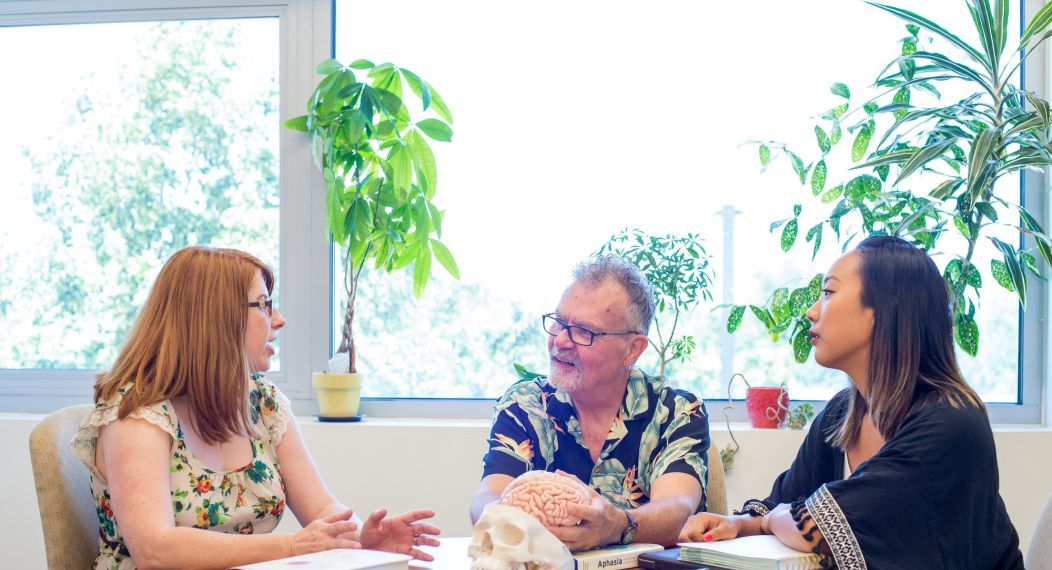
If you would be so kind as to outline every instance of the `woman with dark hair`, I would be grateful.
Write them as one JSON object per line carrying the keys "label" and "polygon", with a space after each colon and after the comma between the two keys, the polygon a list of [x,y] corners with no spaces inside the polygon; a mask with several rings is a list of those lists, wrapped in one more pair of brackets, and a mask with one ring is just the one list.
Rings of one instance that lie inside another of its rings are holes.
{"label": "woman with dark hair", "polygon": [[[72,444],[88,469],[100,525],[99,551],[94,567],[109,570],[140,568],[225,568],[335,548],[366,548],[404,553],[420,559],[433,559],[417,546],[438,545],[439,528],[421,521],[435,514],[423,509],[391,517],[381,508],[362,521],[330,493],[313,462],[285,395],[264,376],[276,351],[272,345],[286,321],[272,300],[275,282],[272,269],[253,256],[237,250],[199,246],[180,249],[165,263],[113,367],[97,376],[94,411],[84,421]],[[288,506],[304,528],[295,534],[271,534]]]}
{"label": "woman with dark hair", "polygon": [[741,511],[729,517],[703,513],[693,516],[682,529],[681,541],[712,541],[757,534],[773,534],[793,549],[827,554],[826,561],[843,570],[870,568],[980,569],[1023,568],[1018,537],[998,493],[998,469],[991,429],[982,401],[961,376],[954,353],[951,306],[945,281],[927,253],[898,238],[878,236],[865,239],[857,248],[837,260],[825,276],[822,297],[808,310],[816,363],[846,372],[852,385],[832,398],[813,424],[791,467],[777,478],[767,499],[747,501]]}

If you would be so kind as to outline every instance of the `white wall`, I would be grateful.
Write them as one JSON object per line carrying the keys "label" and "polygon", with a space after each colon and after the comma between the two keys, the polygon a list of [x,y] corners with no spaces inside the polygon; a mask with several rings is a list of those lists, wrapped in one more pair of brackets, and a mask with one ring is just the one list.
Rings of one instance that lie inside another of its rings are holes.
{"label": "white wall", "polygon": [[[437,510],[436,522],[448,536],[463,536],[470,532],[466,505],[477,486],[489,423],[481,420],[404,420],[372,419],[360,424],[321,424],[309,418],[302,423],[305,438],[328,484],[343,502],[363,512],[384,506],[398,512],[419,507]],[[7,504],[0,522],[0,551],[5,552],[4,568],[45,568],[43,544],[28,452],[28,435],[40,417],[33,415],[0,414],[0,457],[8,458],[7,465],[0,472],[0,483]],[[1041,507],[1052,489],[1052,431],[1045,428],[1007,428],[996,428],[1002,493],[1025,550]],[[774,477],[792,461],[804,432],[757,430],[737,425],[734,430],[742,449],[727,480],[729,506],[740,505],[745,498],[766,496]],[[722,448],[729,440],[723,422],[713,422],[713,441]],[[292,531],[298,527],[290,515],[279,529]]]}

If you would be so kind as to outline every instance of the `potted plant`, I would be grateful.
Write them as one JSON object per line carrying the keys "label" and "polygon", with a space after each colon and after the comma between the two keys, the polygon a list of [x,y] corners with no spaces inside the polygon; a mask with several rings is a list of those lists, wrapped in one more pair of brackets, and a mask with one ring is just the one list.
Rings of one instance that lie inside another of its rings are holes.
{"label": "potted plant", "polygon": [[654,322],[654,332],[648,340],[657,353],[659,361],[659,375],[665,375],[667,365],[674,361],[688,360],[697,345],[692,335],[682,334],[677,337],[677,331],[681,318],[694,309],[701,300],[712,301],[712,295],[709,289],[713,281],[713,273],[709,265],[709,258],[698,234],[654,236],[637,229],[625,229],[613,236],[598,250],[597,254],[616,254],[639,268],[654,289],[656,310]]}
{"label": "potted plant", "polygon": [[[860,224],[860,233],[898,235],[926,249],[946,252],[944,275],[954,299],[955,342],[962,350],[975,357],[980,337],[976,319],[984,273],[972,260],[979,241],[988,238],[1000,255],[985,269],[995,283],[1015,293],[1025,309],[1029,273],[1041,278],[1036,257],[1052,264],[1052,242],[1031,213],[1011,199],[997,181],[1011,172],[1052,167],[1049,143],[1050,107],[1047,101],[1011,83],[1027,57],[1051,35],[1052,1],[1040,8],[1022,32],[1018,46],[1008,46],[1010,1],[966,0],[980,43],[971,45],[940,24],[906,9],[869,2],[875,7],[905,20],[907,32],[897,57],[877,75],[876,86],[884,90],[878,96],[852,108],[850,88],[838,82],[830,90],[841,102],[820,116],[814,128],[818,157],[809,163],[781,143],[758,143],[759,160],[764,169],[776,156],[786,157],[799,180],[820,203],[832,205],[832,210],[804,234],[816,255],[828,227],[845,248],[856,235],[841,235],[841,221],[851,216]],[[766,306],[749,306],[775,340],[786,330],[798,361],[805,361],[811,349],[807,336],[806,310],[817,296],[818,275],[805,289],[775,291]],[[835,184],[827,183],[832,173],[827,162],[838,142],[849,139],[853,173]],[[795,206],[792,217],[772,224],[771,231],[781,228],[780,243],[786,253],[799,241],[801,206]],[[955,82],[971,91],[960,100],[938,101],[942,82]],[[996,225],[1020,235],[1024,249],[989,234]],[[953,50],[947,54],[927,50],[921,29]],[[732,309],[727,327],[732,333],[739,326],[746,307],[738,305]],[[960,235],[959,247],[940,238],[947,234]],[[919,102],[928,95],[935,95],[935,102]]]}
{"label": "potted plant", "polygon": [[[377,270],[392,272],[413,266],[414,295],[421,296],[430,277],[433,258],[458,280],[459,270],[450,250],[441,241],[443,213],[434,203],[438,179],[436,162],[427,139],[443,142],[451,141],[453,117],[442,98],[432,85],[410,71],[388,63],[377,65],[361,58],[346,66],[335,60],[323,61],[316,70],[324,77],[308,100],[307,114],[285,121],[284,126],[310,134],[315,161],[325,180],[328,229],[340,250],[346,296],[341,338],[336,357],[330,363],[330,374],[314,376],[323,416],[346,417],[356,415],[357,409],[336,410],[328,408],[329,393],[323,392],[345,386],[355,391],[360,384],[357,372],[353,325],[359,276],[368,262]],[[414,122],[402,97],[407,87],[414,94],[427,118]],[[342,401],[356,405],[357,397],[336,397]]]}

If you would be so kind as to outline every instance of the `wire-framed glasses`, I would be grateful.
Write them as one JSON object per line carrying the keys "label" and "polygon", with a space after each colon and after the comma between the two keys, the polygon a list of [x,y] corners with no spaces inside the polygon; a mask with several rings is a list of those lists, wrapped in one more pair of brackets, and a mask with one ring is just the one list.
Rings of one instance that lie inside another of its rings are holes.
{"label": "wire-framed glasses", "polygon": [[269,317],[273,317],[274,299],[268,298],[263,300],[252,302],[250,302],[246,305],[249,307],[254,307],[258,308],[265,314]]}
{"label": "wire-framed glasses", "polygon": [[643,334],[639,331],[635,330],[614,331],[606,332],[596,332],[582,326],[576,325],[569,325],[557,317],[553,313],[542,315],[542,327],[549,335],[558,336],[561,332],[566,331],[571,341],[575,344],[581,346],[591,346],[596,337],[617,335],[638,334]]}

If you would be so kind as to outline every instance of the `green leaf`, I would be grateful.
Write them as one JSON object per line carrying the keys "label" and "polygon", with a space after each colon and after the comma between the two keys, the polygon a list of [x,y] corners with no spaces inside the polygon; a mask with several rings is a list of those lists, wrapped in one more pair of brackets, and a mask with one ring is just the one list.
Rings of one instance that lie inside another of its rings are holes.
{"label": "green leaf", "polygon": [[1052,2],[1048,2],[1035,14],[1021,36],[1020,42],[1020,46],[1026,46],[1034,35],[1043,32],[1052,21]]}
{"label": "green leaf", "polygon": [[809,306],[818,301],[821,296],[821,292],[823,281],[823,274],[819,273],[814,276],[807,286],[807,297],[806,304]]}
{"label": "green leaf", "polygon": [[840,123],[836,123],[830,133],[829,139],[831,145],[835,145],[841,140],[842,136],[842,130],[839,124]]}
{"label": "green leaf", "polygon": [[881,190],[882,184],[878,178],[870,175],[861,175],[848,182],[845,188],[845,195],[849,198],[859,200],[876,196]]}
{"label": "green leaf", "polygon": [[348,68],[349,67],[360,70],[370,69],[376,66],[369,60],[365,59],[357,59],[349,64]]}
{"label": "green leaf", "polygon": [[827,135],[821,126],[816,125],[814,129],[816,137],[817,143],[823,155],[827,154],[831,148],[831,144]]}
{"label": "green leaf", "polygon": [[989,202],[982,201],[975,204],[976,209],[984,216],[988,219],[993,222],[997,222],[998,216],[995,209]]}
{"label": "green leaf", "polygon": [[843,116],[847,112],[849,108],[849,103],[845,103],[841,105],[833,108],[829,111],[835,118],[839,118]]}
{"label": "green leaf", "polygon": [[954,329],[955,340],[960,348],[973,357],[977,355],[979,340],[979,329],[977,323],[972,319],[967,319],[957,323]]}
{"label": "green leaf", "polygon": [[[910,102],[910,91],[909,87],[901,87],[895,94],[893,98],[893,103],[908,105]],[[897,121],[909,114],[909,109],[902,109],[894,112],[893,114]]]}
{"label": "green leaf", "polygon": [[950,197],[957,188],[963,183],[963,179],[956,178],[941,182],[929,195],[934,199],[940,201],[944,200]]}
{"label": "green leaf", "polygon": [[1044,280],[1044,278],[1041,274],[1037,267],[1035,257],[1029,254],[1024,252],[1020,252],[1020,257],[1025,267],[1029,269],[1034,275]]}
{"label": "green leaf", "polygon": [[772,329],[775,325],[774,319],[768,310],[762,307],[755,305],[748,305],[755,317],[763,323],[767,329]]}
{"label": "green leaf", "polygon": [[852,146],[852,161],[855,162],[862,160],[865,156],[873,133],[868,124],[860,129],[856,136]]}
{"label": "green leaf", "polygon": [[893,186],[897,186],[902,181],[911,174],[917,171],[930,162],[942,156],[949,148],[955,144],[956,140],[951,138],[940,141],[929,145],[917,151],[903,166]]}
{"label": "green leaf", "polygon": [[443,243],[436,239],[431,239],[430,244],[434,251],[434,256],[450,275],[459,280],[460,276],[459,269],[453,256],[449,250]]}
{"label": "green leaf", "polygon": [[824,160],[820,160],[813,169],[811,176],[811,183],[813,195],[817,196],[823,191],[826,181],[827,171],[827,167]]}
{"label": "green leaf", "polygon": [[798,222],[796,218],[790,220],[783,229],[781,236],[781,247],[784,252],[788,252],[795,243],[798,231]]}
{"label": "green leaf", "polygon": [[942,37],[966,53],[974,60],[985,68],[991,70],[991,65],[980,52],[938,24],[926,18],[907,10],[895,7],[867,1],[867,3],[890,13],[908,22],[915,24],[932,32]]}
{"label": "green leaf", "polygon": [[842,195],[843,191],[843,185],[837,185],[824,193],[821,198],[821,203],[830,203],[838,198]]}
{"label": "green leaf", "polygon": [[431,106],[431,93],[426,83],[421,80],[417,75],[406,69],[400,69],[400,71],[414,93],[421,99],[423,111],[425,111]]}
{"label": "green leaf", "polygon": [[963,79],[973,81],[989,93],[993,93],[994,89],[986,79],[978,73],[969,67],[958,63],[943,54],[928,52],[918,52],[910,56],[910,59],[930,62],[938,67],[957,75]]}
{"label": "green leaf", "polygon": [[801,185],[805,183],[807,178],[808,167],[804,165],[803,160],[798,155],[788,150],[784,150],[785,154],[789,156],[793,168],[800,180]]}
{"label": "green leaf", "polygon": [[832,85],[830,89],[833,94],[841,97],[846,99],[850,99],[850,91],[847,85],[843,83],[837,82]]}
{"label": "green leaf", "polygon": [[1001,251],[1003,255],[1004,261],[1008,268],[1014,286],[1021,305],[1025,310],[1026,304],[1026,276],[1021,267],[1017,257],[1016,250],[1013,246],[1002,241],[996,238],[990,238],[993,242]]}
{"label": "green leaf", "polygon": [[1028,91],[1024,91],[1024,95],[1036,112],[1042,121],[1042,126],[1046,127],[1049,125],[1050,117],[1050,110],[1049,103],[1043,99]]}
{"label": "green leaf", "polygon": [[770,149],[767,145],[761,144],[759,147],[759,157],[762,167],[766,168],[770,161]]}
{"label": "green leaf", "polygon": [[434,140],[445,142],[451,141],[452,135],[452,130],[447,124],[442,121],[437,119],[429,118],[416,123],[416,126],[425,134]]}
{"label": "green leaf", "polygon": [[308,132],[307,123],[308,116],[304,115],[303,116],[295,117],[282,123],[283,126],[288,129],[303,132]]}
{"label": "green leaf", "polygon": [[731,308],[726,327],[728,333],[733,333],[740,327],[744,313],[745,306],[741,305],[736,305]]}
{"label": "green leaf", "polygon": [[792,340],[794,358],[797,363],[802,363],[806,362],[810,354],[812,348],[810,331],[809,327],[800,329]]}
{"label": "green leaf", "polygon": [[329,59],[318,64],[316,68],[316,73],[320,75],[328,75],[342,69],[343,65],[336,59]]}
{"label": "green leaf", "polygon": [[[875,113],[879,106],[876,102],[869,102],[863,105],[863,109],[867,115],[871,115]],[[871,131],[874,127],[871,121],[868,126]]]}
{"label": "green leaf", "polygon": [[1000,260],[992,259],[991,262],[991,273],[997,283],[1010,292],[1015,292],[1015,288],[1007,264]]}
{"label": "green leaf", "polygon": [[425,197],[429,200],[433,199],[437,185],[437,167],[435,159],[429,145],[425,139],[414,131],[410,131],[406,137],[406,143],[410,150],[416,164],[419,168],[424,180],[423,186]]}
{"label": "green leaf", "polygon": [[968,160],[969,170],[967,180],[967,187],[971,203],[975,203],[978,197],[990,180],[988,162],[997,145],[1000,133],[1000,128],[986,128],[978,132],[971,147]]}
{"label": "green leaf", "polygon": [[431,108],[450,125],[454,123],[452,115],[442,98],[432,84],[426,83],[427,88],[431,96]]}
{"label": "green leaf", "polygon": [[798,217],[801,214],[802,210],[802,206],[799,204],[795,204],[793,207],[793,213],[794,217]]}
{"label": "green leaf", "polygon": [[790,314],[794,317],[803,317],[806,311],[811,306],[808,302],[808,290],[805,288],[799,288],[792,291],[789,302],[790,306]]}
{"label": "green leaf", "polygon": [[814,246],[812,260],[816,258],[818,252],[821,245],[824,222],[821,222],[809,229],[806,235],[806,241],[810,242],[814,241]]}
{"label": "green leaf", "polygon": [[413,286],[414,296],[419,299],[422,295],[429,279],[431,271],[432,255],[431,251],[426,241],[423,241],[423,245],[420,249],[414,264],[414,273]]}
{"label": "green leaf", "polygon": [[1052,265],[1052,248],[1041,227],[1031,214],[1021,207],[1018,209],[1021,220],[1025,228],[1035,233],[1033,235],[1039,251],[1047,264]]}

